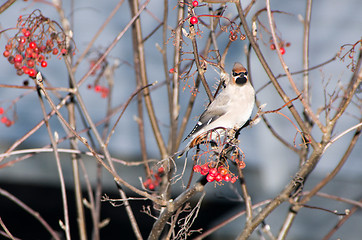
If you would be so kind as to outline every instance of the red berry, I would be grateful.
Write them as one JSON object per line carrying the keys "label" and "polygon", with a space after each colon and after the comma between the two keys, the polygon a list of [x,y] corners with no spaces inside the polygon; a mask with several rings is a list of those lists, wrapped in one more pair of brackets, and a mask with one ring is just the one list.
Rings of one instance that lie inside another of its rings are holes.
{"label": "red berry", "polygon": [[31,34],[29,30],[28,30],[24,32],[24,35],[25,37],[29,37]]}
{"label": "red berry", "polygon": [[8,59],[8,60],[10,64],[14,64],[14,57],[13,56],[9,56]]}
{"label": "red berry", "polygon": [[8,120],[9,119],[5,116],[4,115],[1,119],[2,124],[3,123],[6,123]]}
{"label": "red berry", "polygon": [[46,61],[43,61],[42,60],[41,65],[43,68],[47,67],[47,62]]}
{"label": "red berry", "polygon": [[9,126],[13,125],[13,123],[10,119],[6,119],[8,120],[5,122],[6,127],[11,127]]}
{"label": "red berry", "polygon": [[154,174],[155,181],[154,182],[157,187],[159,181],[160,181],[161,178],[157,172],[156,174]]}
{"label": "red berry", "polygon": [[37,47],[36,43],[34,42],[30,42],[29,44],[29,48],[34,49]]}
{"label": "red berry", "polygon": [[25,49],[23,44],[19,44],[18,49],[17,47],[18,52],[23,52]]}
{"label": "red berry", "polygon": [[40,62],[44,61],[45,57],[43,55],[39,55],[38,60],[37,58],[38,62]]}
{"label": "red berry", "polygon": [[237,177],[232,177],[234,178],[231,178],[230,182],[233,183],[235,183],[237,179]]}
{"label": "red berry", "polygon": [[30,57],[31,57],[31,55],[33,52],[34,51],[30,48],[26,48],[26,50],[25,51],[27,56]]}
{"label": "red berry", "polygon": [[31,68],[31,70],[30,68],[28,73],[30,75],[28,76],[35,77],[37,73],[36,70]]}
{"label": "red berry", "polygon": [[4,110],[1,106],[0,109],[0,115],[4,113]]}
{"label": "red berry", "polygon": [[285,54],[285,50],[284,47],[282,47],[280,48],[280,52],[283,56]]}
{"label": "red berry", "polygon": [[149,191],[150,190],[154,190],[155,189],[155,185],[152,183],[151,182],[148,186]]}
{"label": "red berry", "polygon": [[143,184],[148,186],[151,182],[152,184],[152,179],[150,178],[149,178],[144,182],[145,183]]}
{"label": "red berry", "polygon": [[46,47],[47,46],[44,45],[40,46],[39,50],[40,52],[44,52],[46,48]]}
{"label": "red berry", "polygon": [[227,174],[228,172],[228,171],[225,167],[221,166],[220,168],[219,166],[218,172],[223,176]]}
{"label": "red berry", "polygon": [[244,169],[246,166],[245,162],[244,161],[240,161],[239,163],[238,161],[238,166],[240,169]]}
{"label": "red berry", "polygon": [[101,92],[107,94],[109,93],[109,89],[106,87],[102,87]]}
{"label": "red berry", "polygon": [[6,50],[3,52],[3,56],[7,58],[8,57],[10,56],[10,52]]}
{"label": "red berry", "polygon": [[197,24],[198,22],[198,18],[196,16],[192,16],[190,19],[190,23],[193,24]]}
{"label": "red berry", "polygon": [[228,182],[231,181],[231,177],[230,174],[227,174],[223,176],[224,181]]}
{"label": "red berry", "polygon": [[157,173],[155,174],[154,175],[155,179],[154,183],[157,187],[161,179],[160,175]]}
{"label": "red berry", "polygon": [[96,85],[94,88],[95,92],[100,92],[102,88],[100,85]]}
{"label": "red berry", "polygon": [[16,56],[15,54],[14,62],[21,62],[23,59],[22,55],[18,54]]}
{"label": "red berry", "polygon": [[15,62],[14,64],[14,68],[18,70],[22,68],[22,63],[20,62]]}
{"label": "red berry", "polygon": [[201,166],[200,165],[196,165],[193,167],[193,171],[196,172],[201,172]]}
{"label": "red berry", "polygon": [[18,40],[20,44],[24,44],[26,42],[26,38],[23,36],[21,36]]}
{"label": "red berry", "polygon": [[28,29],[24,28],[21,30],[23,34],[25,37],[29,37],[31,33],[30,32]]}
{"label": "red berry", "polygon": [[11,44],[7,44],[5,47],[6,50],[9,51],[12,49],[12,45]]}
{"label": "red berry", "polygon": [[38,58],[38,54],[34,52],[31,53],[31,58],[37,59]]}
{"label": "red berry", "polygon": [[52,55],[57,55],[59,52],[60,51],[56,48],[54,48],[52,52],[54,54]]}
{"label": "red berry", "polygon": [[29,74],[30,69],[26,66],[23,66],[22,69],[25,74]]}
{"label": "red berry", "polygon": [[199,3],[197,2],[199,1],[195,0],[192,2],[193,7],[197,7]]}
{"label": "red berry", "polygon": [[164,168],[162,167],[161,166],[158,170],[159,175],[160,174],[164,173]]}
{"label": "red berry", "polygon": [[101,96],[102,98],[106,98],[108,95],[108,93],[102,92]]}
{"label": "red berry", "polygon": [[222,174],[218,174],[215,176],[215,180],[218,182],[222,180],[224,178],[220,175]]}
{"label": "red berry", "polygon": [[208,182],[211,182],[215,180],[215,178],[209,174],[208,174],[206,178]]}
{"label": "red berry", "polygon": [[152,182],[153,181],[149,178],[147,179],[145,179],[147,180],[143,182],[143,186],[146,188],[150,187],[149,186]]}
{"label": "red berry", "polygon": [[62,55],[66,55],[67,54],[67,50],[63,48],[62,50],[61,48],[61,53]]}
{"label": "red berry", "polygon": [[205,172],[209,172],[209,168],[207,163],[201,166],[201,170]]}
{"label": "red berry", "polygon": [[216,177],[218,174],[218,173],[216,168],[211,168],[209,171],[209,175],[214,176],[212,177]]}
{"label": "red berry", "polygon": [[34,60],[30,59],[27,61],[28,68],[29,67],[33,67],[35,64]]}
{"label": "red berry", "polygon": [[275,44],[271,44],[270,47],[271,50],[275,50],[276,49]]}

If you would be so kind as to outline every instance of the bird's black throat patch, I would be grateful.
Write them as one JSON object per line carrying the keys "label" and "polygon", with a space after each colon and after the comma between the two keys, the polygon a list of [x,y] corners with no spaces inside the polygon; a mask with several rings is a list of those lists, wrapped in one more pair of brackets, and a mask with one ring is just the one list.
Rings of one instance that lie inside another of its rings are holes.
{"label": "bird's black throat patch", "polygon": [[243,73],[241,76],[236,78],[235,83],[239,85],[243,85],[247,82],[247,78]]}

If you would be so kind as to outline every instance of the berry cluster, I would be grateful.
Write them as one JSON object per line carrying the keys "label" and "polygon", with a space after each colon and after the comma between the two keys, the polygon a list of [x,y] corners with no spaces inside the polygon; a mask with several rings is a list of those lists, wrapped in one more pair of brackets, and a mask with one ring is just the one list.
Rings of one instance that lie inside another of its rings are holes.
{"label": "berry cluster", "polygon": [[[39,10],[37,10],[25,18],[19,16],[16,28],[18,31],[15,36],[9,39],[5,47],[5,50],[2,55],[7,58],[10,64],[13,64],[19,76],[25,74],[31,77],[35,77],[37,73],[36,67],[40,66],[44,68],[48,66],[47,58],[48,60],[51,55],[65,55],[67,52],[65,41],[66,36],[58,24],[43,16]],[[55,29],[57,25],[60,30]]]}
{"label": "berry cluster", "polygon": [[210,163],[206,163],[202,165],[196,165],[193,167],[193,171],[199,173],[203,175],[207,175],[206,178],[208,182],[214,182],[212,181],[220,182],[223,180],[226,182],[236,183],[234,182],[239,178],[233,175],[227,168],[223,166],[215,167],[209,167]]}
{"label": "berry cluster", "polygon": [[[290,45],[289,41],[288,43],[284,44],[285,43],[279,44],[280,52],[283,56],[284,55],[286,51],[285,52],[285,47],[289,47]],[[270,49],[273,50],[277,49],[276,48],[275,44],[273,43],[270,44]]]}
{"label": "berry cluster", "polygon": [[[13,125],[14,123],[14,121],[12,121],[8,118],[6,116],[2,116],[0,122],[1,120],[1,123],[5,124],[6,127],[9,127]],[[1,106],[0,109],[0,115],[4,114],[4,110]]]}
{"label": "berry cluster", "polygon": [[[190,25],[194,25],[199,23],[199,18],[202,17],[212,17],[223,18],[227,20],[231,23],[230,28],[230,33],[229,37],[230,41],[234,41],[238,39],[238,35],[240,34],[240,38],[241,40],[245,40],[246,38],[246,36],[240,32],[240,27],[236,25],[235,24],[235,23],[231,21],[227,18],[221,15],[196,15],[194,8],[199,7],[199,3],[197,0],[193,0],[191,6],[190,4],[190,9],[189,13],[190,13],[189,21]],[[224,31],[226,31],[227,27],[222,27],[221,25],[221,29]]]}
{"label": "berry cluster", "polygon": [[[198,17],[196,16],[191,16],[189,20],[191,25],[197,24],[198,22]],[[198,7],[199,3],[197,0],[193,0],[195,1],[192,1],[192,7],[195,8],[193,7]]]}
{"label": "berry cluster", "polygon": [[[337,56],[343,63],[347,55],[350,60],[349,64],[346,66],[353,72],[355,72],[356,68],[357,61],[355,58],[356,54],[357,56],[359,55],[354,53],[356,53],[356,49],[358,49],[358,44],[360,44],[360,50],[362,46],[362,39],[361,39],[356,42],[352,44],[345,44],[341,46],[339,52],[338,51]],[[347,52],[342,54],[341,53],[345,51]]]}
{"label": "berry cluster", "polygon": [[162,177],[164,173],[164,169],[165,168],[161,167],[157,170],[159,171],[151,177],[147,179],[143,182],[143,186],[147,189],[151,190],[155,190],[156,187],[159,186],[159,185],[161,181],[161,177]]}
{"label": "berry cluster", "polygon": [[[108,96],[109,92],[109,88],[101,86],[102,85],[96,85],[94,86],[94,90],[96,93],[100,93],[102,98],[106,98]],[[93,88],[92,85],[88,85],[88,89],[92,89]]]}
{"label": "berry cluster", "polygon": [[245,40],[246,38],[246,36],[240,32],[240,28],[238,27],[234,29],[233,24],[232,24],[230,28],[229,40],[232,41],[236,41],[238,38],[238,34],[240,34],[240,40]]}

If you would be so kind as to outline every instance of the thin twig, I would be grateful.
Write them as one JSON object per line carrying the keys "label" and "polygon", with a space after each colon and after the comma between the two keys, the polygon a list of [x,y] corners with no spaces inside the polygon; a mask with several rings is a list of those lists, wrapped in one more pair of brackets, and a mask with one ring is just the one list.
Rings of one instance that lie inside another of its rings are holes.
{"label": "thin twig", "polygon": [[[37,153],[52,152],[55,150],[53,148],[49,148],[50,144],[41,148],[37,148],[25,149],[13,151],[12,152],[8,154],[4,153],[0,154],[0,157],[8,156],[12,156],[22,154],[26,154],[33,155]],[[128,161],[112,157],[111,159],[113,162],[121,164],[125,166],[139,166],[143,164],[145,162],[141,161],[136,161],[128,162]],[[93,156],[92,152],[88,152],[82,151],[75,149],[69,149],[57,148],[58,152],[62,153],[79,154],[84,154],[88,156]],[[4,163],[0,165],[0,169],[3,168],[8,167],[19,161],[19,160],[14,159],[14,160]],[[97,153],[98,156],[104,160],[105,156],[101,154]],[[159,160],[154,159],[152,160],[146,160],[149,162],[158,162]],[[31,156],[27,156],[25,157],[29,157]]]}
{"label": "thin twig", "polygon": [[362,48],[361,46],[359,53],[358,60],[352,77],[346,90],[342,100],[338,107],[338,109],[330,122],[332,126],[334,126],[336,122],[342,115],[345,111],[347,107],[352,100],[352,98],[355,93],[362,82]]}
{"label": "thin twig", "polygon": [[[250,42],[250,43],[254,50],[260,62],[267,74],[269,78],[272,82],[276,90],[285,103],[287,103],[291,100],[289,98],[280,85],[275,77],[261,51],[252,34],[249,28],[244,15],[242,7],[240,3],[235,3],[239,14],[239,17],[241,21],[246,35]],[[303,120],[300,116],[299,114],[292,103],[291,102],[288,106],[288,107],[293,116],[296,120],[298,124],[301,128],[303,133],[304,132],[308,132]],[[314,149],[318,149],[320,147],[318,143],[315,141],[313,137],[311,137],[311,145],[312,145]]]}
{"label": "thin twig", "polygon": [[128,99],[122,111],[116,121],[110,132],[107,137],[105,141],[105,142],[106,147],[109,143],[111,136],[114,134],[115,130],[116,127],[119,122],[132,99],[137,95],[143,90],[147,88],[156,84],[158,83],[156,82],[149,84],[145,86],[140,87],[135,90]]}
{"label": "thin twig", "polygon": [[252,211],[252,204],[250,195],[248,193],[244,176],[242,170],[240,166],[237,166],[239,178],[240,183],[244,201],[245,202],[246,216],[246,227],[247,227],[251,224],[253,216]]}
{"label": "thin twig", "polygon": [[[165,203],[152,195],[138,189],[124,180],[114,171],[107,165],[90,145],[89,145],[87,140],[79,135],[75,130],[71,128],[60,112],[57,110],[55,105],[43,87],[42,83],[38,83],[48,101],[52,108],[56,113],[61,122],[70,130],[75,137],[79,140],[90,150],[92,154],[102,165],[114,178],[114,180],[124,185],[128,188],[140,195],[147,197],[151,200],[161,205],[165,205]],[[110,156],[105,155],[107,161],[112,163]],[[105,148],[105,152],[109,154],[109,152]],[[102,139],[100,139],[101,144],[102,143]],[[97,132],[96,130],[95,133]]]}
{"label": "thin twig", "polygon": [[[64,178],[62,167],[60,162],[59,153],[57,150],[57,145],[56,141],[53,136],[53,133],[50,126],[48,121],[46,118],[47,116],[45,107],[43,99],[41,93],[41,87],[39,87],[37,92],[45,122],[46,127],[52,146],[54,150],[54,154],[57,166],[59,177],[62,195],[63,208],[64,220],[65,221],[63,230],[65,231],[66,239],[69,240],[71,239],[70,230],[69,215],[68,210],[69,212],[67,197]],[[42,80],[40,72],[39,72],[37,76],[37,79],[35,80],[36,84],[42,83]],[[49,101],[49,96],[47,96],[47,100]]]}
{"label": "thin twig", "polygon": [[326,145],[324,149],[324,152],[335,142],[342,137],[353,130],[357,128],[360,128],[362,126],[362,122],[360,122],[360,123],[353,126],[347,129],[329,141]]}
{"label": "thin twig", "polygon": [[[141,22],[138,17],[134,24],[133,39],[133,43],[137,49],[135,53],[135,57],[137,57],[137,64],[135,67],[135,73],[139,75],[143,86],[149,85],[148,78],[146,68],[146,60],[143,40],[142,33]],[[167,151],[165,143],[162,135],[160,129],[159,124],[157,118],[155,114],[155,110],[154,105],[152,101],[149,89],[145,87],[144,92],[144,100],[155,139],[159,149],[162,158],[167,158]],[[130,0],[130,4],[132,16],[136,16],[137,12],[139,8],[139,2],[136,0]],[[147,3],[151,0],[147,0],[146,3]]]}
{"label": "thin twig", "polygon": [[3,12],[13,4],[16,0],[9,0],[7,1],[0,6],[0,14]]}
{"label": "thin twig", "polygon": [[154,224],[150,233],[148,237],[149,240],[158,240],[168,220],[178,208],[182,205],[198,192],[202,192],[204,189],[204,185],[207,183],[205,178],[201,181],[198,181],[194,186],[188,189],[181,194],[173,201],[169,201],[167,205],[162,211],[156,222]]}
{"label": "thin twig", "polygon": [[[275,31],[275,26],[272,13],[271,14],[270,4],[270,0],[266,0],[266,2],[269,25],[271,32],[274,44],[276,48],[277,53],[282,66],[286,74],[291,86],[297,95],[301,94],[296,85],[284,60],[280,51],[280,46],[279,46]],[[302,104],[305,109],[305,111],[312,120],[316,123],[323,133],[327,131],[325,127],[320,121],[316,115],[315,115],[307,101],[303,98],[300,98]],[[304,122],[303,125],[303,132],[307,133],[309,132]]]}
{"label": "thin twig", "polygon": [[42,217],[39,212],[37,212],[32,209],[27,205],[19,199],[7,191],[1,188],[0,189],[0,194],[12,201],[23,209],[31,215],[37,220],[38,220],[54,239],[59,240],[61,239],[57,232],[53,229],[51,227]]}
{"label": "thin twig", "polygon": [[[69,73],[70,78],[76,90],[75,94],[77,98],[79,104],[85,117],[93,132],[104,153],[109,166],[106,167],[107,170],[113,174],[111,175],[116,175],[115,167],[114,166],[108,149],[100,135],[93,121],[88,112],[83,99],[79,92],[78,86],[77,85],[73,74],[71,74],[71,67],[67,59],[64,59]],[[137,223],[130,205],[127,201],[124,205],[126,210],[126,211],[131,223],[132,228],[134,232],[138,239],[141,239],[141,234]],[[58,111],[57,114],[60,118],[63,123],[74,133],[77,133],[69,125],[60,114]],[[122,188],[118,184],[118,189],[120,194],[122,198],[126,198],[126,195]],[[93,149],[91,150],[91,148],[86,140],[82,138],[80,138],[83,144],[85,144],[90,150],[95,153]],[[102,160],[98,156],[97,158],[103,166],[106,166]],[[115,179],[116,183],[119,182],[116,180],[122,181],[117,175],[118,179]],[[39,86],[42,86],[42,84],[38,82]],[[131,186],[131,185],[127,183],[128,186]],[[135,188],[132,185],[133,190]],[[125,181],[122,179],[123,183]],[[54,105],[51,106],[54,108]],[[44,94],[47,95],[47,93]]]}
{"label": "thin twig", "polygon": [[7,235],[6,237],[11,238],[9,239],[15,240],[15,238],[8,229],[3,221],[1,217],[0,218],[0,224],[1,226],[4,230]]}
{"label": "thin twig", "polygon": [[205,78],[205,74],[204,76],[205,71],[201,66],[200,59],[198,51],[198,47],[197,42],[195,37],[196,35],[195,29],[194,25],[190,25],[190,35],[192,43],[193,48],[193,52],[196,65],[198,71],[198,75],[200,78],[210,102],[212,102],[214,98],[212,94],[209,86]]}
{"label": "thin twig", "polygon": [[310,200],[310,198],[314,195],[328,183],[332,180],[341,169],[344,164],[347,160],[355,145],[360,136],[361,132],[361,128],[360,128],[358,129],[357,129],[348,146],[348,147],[343,156],[339,162],[333,170],[321,181],[310,191],[308,195],[304,196],[300,203],[303,204]]}
{"label": "thin twig", "polygon": [[[326,61],[309,68],[304,70],[295,71],[290,73],[292,75],[300,74],[302,73],[309,72],[309,71],[317,69],[334,61],[337,59],[337,55],[333,56],[333,57]],[[256,93],[258,93],[264,89],[266,87],[272,83],[273,82],[269,81],[263,85],[257,90],[256,89]],[[288,76],[286,75],[288,74],[280,74],[276,76],[276,80],[277,79]]]}
{"label": "thin twig", "polygon": [[85,56],[86,56],[96,40],[105,28],[121,6],[123,4],[124,0],[120,0],[117,4],[113,9],[111,13],[109,14],[107,18],[102,25],[95,34],[91,40],[88,44],[86,48],[77,60],[73,67],[72,66],[72,70],[73,74],[76,70],[79,64],[81,63]]}
{"label": "thin twig", "polygon": [[[223,227],[237,219],[242,216],[246,214],[246,210],[243,210],[226,220],[210,229],[206,231],[202,234],[196,237],[194,240],[200,240],[205,238]],[[269,199],[268,199],[253,205],[252,208],[252,209],[256,209],[261,207],[271,202],[273,200]]]}
{"label": "thin twig", "polygon": [[[348,214],[343,217],[344,218],[339,219],[338,223],[325,235],[322,240],[326,240],[330,239],[335,232],[351,217],[352,217],[354,213],[356,213],[357,210],[360,210],[361,207],[354,206],[349,212]],[[362,200],[358,201],[361,203],[362,203]]]}
{"label": "thin twig", "polygon": [[305,17],[304,19],[304,23],[303,44],[303,68],[304,72],[303,77],[303,92],[304,96],[303,97],[308,105],[310,104],[309,86],[309,71],[306,70],[309,69],[309,48],[310,30],[311,16],[312,8],[312,4],[313,0],[307,0]]}

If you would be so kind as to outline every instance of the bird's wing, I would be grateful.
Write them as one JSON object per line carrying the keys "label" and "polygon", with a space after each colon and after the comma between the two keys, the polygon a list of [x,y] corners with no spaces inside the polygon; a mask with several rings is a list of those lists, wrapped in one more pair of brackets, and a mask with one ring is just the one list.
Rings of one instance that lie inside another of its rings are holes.
{"label": "bird's wing", "polygon": [[184,140],[185,140],[195,133],[199,131],[199,130],[208,125],[217,119],[222,116],[227,112],[227,108],[224,106],[230,101],[230,97],[227,95],[222,95],[220,94],[208,107],[202,114],[199,119],[199,120],[193,129],[190,133]]}

